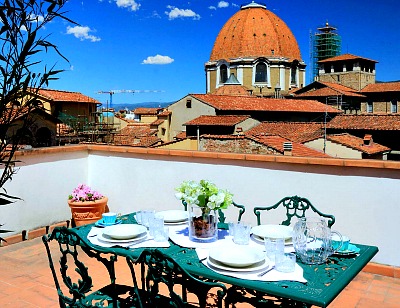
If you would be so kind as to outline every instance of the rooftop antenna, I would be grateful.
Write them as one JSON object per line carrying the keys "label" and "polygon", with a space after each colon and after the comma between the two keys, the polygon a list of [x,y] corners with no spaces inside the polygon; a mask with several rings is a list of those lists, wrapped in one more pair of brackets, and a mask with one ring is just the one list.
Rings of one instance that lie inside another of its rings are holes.
{"label": "rooftop antenna", "polygon": [[[149,93],[162,92],[166,92],[163,90],[111,90],[107,91],[99,91],[96,93],[101,94],[108,94],[110,95],[109,106],[110,110],[112,107],[112,98],[113,94],[120,93]],[[108,107],[107,108],[108,110]]]}

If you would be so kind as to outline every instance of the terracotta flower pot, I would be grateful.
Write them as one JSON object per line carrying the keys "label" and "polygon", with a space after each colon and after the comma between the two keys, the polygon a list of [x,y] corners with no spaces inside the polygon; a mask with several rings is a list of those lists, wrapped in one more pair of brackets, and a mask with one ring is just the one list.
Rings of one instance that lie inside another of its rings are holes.
{"label": "terracotta flower pot", "polygon": [[74,201],[68,200],[68,204],[70,207],[72,215],[72,219],[75,221],[75,226],[79,226],[96,222],[97,221],[102,218],[102,215],[105,211],[107,204],[108,200],[107,196],[103,198],[98,200],[92,201]]}

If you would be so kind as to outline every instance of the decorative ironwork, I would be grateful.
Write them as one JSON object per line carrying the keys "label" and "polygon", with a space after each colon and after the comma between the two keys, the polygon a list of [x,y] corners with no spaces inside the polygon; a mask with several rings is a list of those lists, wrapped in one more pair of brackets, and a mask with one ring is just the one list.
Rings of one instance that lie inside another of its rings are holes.
{"label": "decorative ironwork", "polygon": [[286,211],[286,220],[282,221],[281,225],[290,225],[292,217],[300,218],[305,217],[306,211],[311,210],[321,216],[328,219],[328,227],[331,227],[335,222],[335,217],[332,215],[323,213],[314,207],[311,202],[307,199],[302,197],[296,196],[292,196],[290,197],[286,197],[282,199],[274,205],[267,207],[254,207],[254,213],[257,218],[257,224],[260,225],[261,223],[261,211],[265,210],[267,211],[271,210],[276,209],[280,206],[285,207]]}
{"label": "decorative ironwork", "polygon": [[[63,227],[54,229],[50,236],[44,235],[42,239],[45,245],[49,261],[49,265],[52,272],[59,299],[60,307],[104,307],[109,306],[118,307],[126,302],[122,296],[132,296],[136,293],[133,287],[116,284],[115,269],[114,265],[117,260],[117,256],[111,253],[99,251],[87,246],[78,235]],[[93,282],[88,269],[80,258],[82,252],[91,258],[95,258],[105,266],[109,274],[110,280],[110,284],[96,291],[92,292]],[[53,241],[57,241],[60,253],[60,258],[59,260],[61,277],[64,284],[68,289],[69,295],[63,293],[54,264],[49,243]]]}
{"label": "decorative ironwork", "polygon": [[[174,258],[163,253],[159,250],[145,249],[138,259],[134,259],[130,256],[127,256],[127,262],[132,271],[134,264],[140,263],[142,271],[141,274],[140,306],[147,307],[186,307],[190,304],[188,300],[188,293],[193,294],[197,297],[199,307],[208,307],[213,306],[222,307],[222,300],[226,293],[226,288],[224,284],[200,279],[190,274],[177,263]],[[216,303],[211,304],[207,302],[211,289],[217,290],[215,299]],[[161,285],[167,286],[168,294],[164,295],[159,293]],[[134,277],[134,285],[138,286],[136,279]],[[179,293],[175,292],[179,289]]]}

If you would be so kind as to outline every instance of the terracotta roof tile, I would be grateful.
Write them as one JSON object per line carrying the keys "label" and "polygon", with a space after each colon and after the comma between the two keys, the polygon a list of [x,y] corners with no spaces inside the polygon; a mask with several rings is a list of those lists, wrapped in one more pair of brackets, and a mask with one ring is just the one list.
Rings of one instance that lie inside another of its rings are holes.
{"label": "terracotta roof tile", "polygon": [[[311,157],[323,157],[325,158],[330,156],[324,153],[310,148],[302,144],[296,142],[292,142],[292,156]],[[283,144],[291,141],[280,136],[274,135],[267,135],[265,136],[259,136],[255,138],[264,144],[274,148],[283,154],[284,153]]]}
{"label": "terracotta roof tile", "polygon": [[229,126],[233,126],[251,117],[249,116],[239,116],[229,115],[219,116],[203,115],[190,121],[185,123],[184,125],[210,125]]}
{"label": "terracotta roof tile", "polygon": [[223,85],[223,86],[216,88],[212,93],[212,94],[217,95],[234,95],[249,96],[251,95],[246,87],[241,85]]}
{"label": "terracotta roof tile", "polygon": [[400,82],[383,82],[385,83],[380,83],[370,84],[365,87],[361,90],[361,93],[365,93],[384,92],[400,92]]}
{"label": "terracotta roof tile", "polygon": [[283,57],[292,60],[294,59],[301,60],[300,50],[295,37],[283,20],[267,9],[261,7],[241,9],[227,21],[220,31],[215,41],[210,57],[210,61],[216,61],[222,59],[228,60],[236,58],[257,57]]}
{"label": "terracotta roof tile", "polygon": [[309,91],[295,95],[295,97],[323,97],[330,96],[343,95],[347,96],[365,98],[365,96],[360,94],[356,92],[352,89],[343,85],[339,84],[324,82],[317,82],[320,84],[325,86],[326,87],[312,89]]}
{"label": "terracotta roof tile", "polygon": [[71,92],[58,90],[44,89],[40,89],[38,92],[39,95],[53,101],[66,102],[75,102],[92,103],[101,104],[100,102],[88,96],[82,94],[78,92]]}
{"label": "terracotta roof tile", "polygon": [[377,63],[378,63],[378,61],[354,55],[350,54],[344,54],[337,56],[322,60],[318,61],[318,63],[323,63],[337,61],[354,60],[358,60],[356,59],[371,61]]}
{"label": "terracotta roof tile", "polygon": [[134,110],[134,114],[139,115],[156,115],[163,109],[161,108],[147,108],[139,107],[141,108],[137,108]]}
{"label": "terracotta roof tile", "polygon": [[349,134],[347,133],[343,133],[341,134],[337,134],[327,135],[327,140],[329,140],[336,143],[342,144],[348,147],[358,150],[362,152],[370,155],[390,151],[390,148],[373,142],[369,145],[365,145],[363,139]]}
{"label": "terracotta roof tile", "polygon": [[248,135],[257,136],[267,135],[271,134],[280,136],[286,138],[291,141],[301,143],[312,140],[318,138],[323,135],[323,123],[319,123],[309,122],[305,123],[293,122],[263,122],[255,127],[249,130],[244,134]]}
{"label": "terracotta roof tile", "polygon": [[165,122],[165,120],[163,119],[158,119],[150,124],[153,126],[157,126]]}
{"label": "terracotta roof tile", "polygon": [[400,130],[400,114],[369,114],[351,115],[347,115],[343,114],[335,117],[327,124],[327,128],[336,129],[345,129],[349,130],[352,129],[377,130]]}
{"label": "terracotta roof tile", "polygon": [[219,110],[230,110],[253,111],[269,111],[314,112],[342,113],[339,110],[326,105],[314,100],[283,99],[265,98],[260,98],[252,96],[247,97],[241,96],[215,95],[211,94],[192,94],[192,96],[209,105]]}

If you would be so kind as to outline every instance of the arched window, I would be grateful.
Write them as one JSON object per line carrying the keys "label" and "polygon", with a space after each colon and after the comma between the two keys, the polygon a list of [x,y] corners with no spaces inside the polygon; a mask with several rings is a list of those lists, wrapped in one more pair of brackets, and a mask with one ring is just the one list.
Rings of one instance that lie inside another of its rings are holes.
{"label": "arched window", "polygon": [[220,67],[220,83],[225,83],[227,81],[228,77],[227,66],[224,64],[223,63]]}
{"label": "arched window", "polygon": [[268,79],[267,78],[267,65],[264,63],[259,63],[256,65],[256,69],[255,82],[266,83],[267,83]]}

